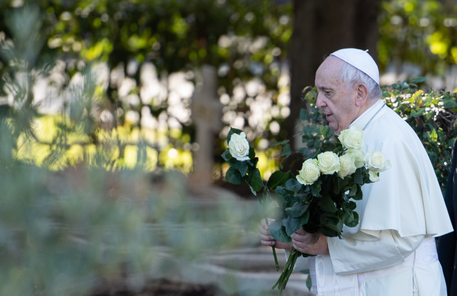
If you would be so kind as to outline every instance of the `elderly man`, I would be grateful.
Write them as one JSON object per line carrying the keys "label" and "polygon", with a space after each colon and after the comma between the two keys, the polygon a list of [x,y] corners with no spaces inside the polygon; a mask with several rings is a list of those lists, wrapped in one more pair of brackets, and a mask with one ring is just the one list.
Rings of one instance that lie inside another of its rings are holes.
{"label": "elderly man", "polygon": [[309,266],[312,277],[314,290],[319,296],[330,295],[352,296],[356,295],[379,296],[390,296],[421,295],[425,296],[446,295],[446,288],[436,250],[435,237],[451,232],[452,228],[435,173],[423,145],[410,126],[381,100],[381,91],[379,87],[379,71],[374,59],[365,51],[354,49],[342,49],[331,54],[321,65],[316,73],[315,82],[318,92],[317,105],[325,115],[331,129],[337,134],[353,125],[360,127],[364,132],[365,151],[382,151],[390,161],[392,165],[391,169],[382,173],[380,182],[363,185],[364,199],[357,202],[357,211],[361,217],[358,227],[343,229],[343,239],[326,237],[321,234],[316,242],[316,235],[300,230],[292,235],[292,243],[282,243],[274,240],[268,233],[268,225],[264,224],[260,227],[261,244],[269,246],[274,245],[278,248],[290,249],[291,245],[300,252],[315,255],[309,259]]}

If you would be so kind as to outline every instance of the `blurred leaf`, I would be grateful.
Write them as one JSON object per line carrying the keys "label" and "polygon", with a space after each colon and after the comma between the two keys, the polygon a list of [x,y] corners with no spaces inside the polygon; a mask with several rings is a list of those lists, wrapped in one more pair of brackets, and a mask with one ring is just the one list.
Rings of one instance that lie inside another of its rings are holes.
{"label": "blurred leaf", "polygon": [[274,239],[282,242],[287,243],[292,241],[290,237],[291,236],[288,236],[283,225],[281,221],[276,220],[269,224],[269,230],[271,235]]}
{"label": "blurred leaf", "polygon": [[[267,187],[271,190],[275,190],[277,186],[284,186],[287,180],[288,180],[294,177],[293,176],[290,172],[291,171],[285,172],[279,171],[275,171],[270,177],[267,183]],[[289,190],[291,190],[286,187],[286,189]]]}
{"label": "blurred leaf", "polygon": [[257,168],[255,171],[254,169],[252,176],[250,176],[249,185],[257,192],[261,190],[263,186],[264,185],[261,177],[260,172]]}
{"label": "blurred leaf", "polygon": [[232,167],[230,167],[226,173],[225,178],[227,182],[234,184],[240,185],[245,183],[245,180],[238,170]]}
{"label": "blurred leaf", "polygon": [[411,81],[411,83],[415,83],[417,84],[422,83],[426,81],[426,78],[422,76],[419,77],[411,79],[410,83]]}
{"label": "blurred leaf", "polygon": [[309,205],[307,205],[301,202],[295,202],[292,207],[289,207],[284,210],[290,215],[290,216],[295,218],[300,217],[304,214],[307,209],[308,209]]}
{"label": "blurred leaf", "polygon": [[285,186],[286,190],[288,190],[294,192],[295,194],[300,190],[302,189],[303,185],[297,181],[295,177],[291,174],[290,175],[292,176],[289,176],[289,180],[286,181]]}

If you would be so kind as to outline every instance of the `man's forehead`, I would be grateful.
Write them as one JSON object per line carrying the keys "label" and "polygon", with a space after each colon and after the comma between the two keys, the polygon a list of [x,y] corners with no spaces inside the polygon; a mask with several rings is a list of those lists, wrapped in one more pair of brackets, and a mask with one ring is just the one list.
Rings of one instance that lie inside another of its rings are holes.
{"label": "man's forehead", "polygon": [[335,73],[339,72],[341,68],[344,64],[345,62],[340,59],[333,56],[330,56],[324,60],[321,64],[317,71],[317,72],[321,71],[322,72],[335,72]]}
{"label": "man's forehead", "polygon": [[319,88],[326,88],[331,89],[335,87],[335,85],[339,83],[339,74],[342,66],[344,62],[337,58],[330,56],[324,61],[318,69],[316,73],[315,80],[315,86]]}

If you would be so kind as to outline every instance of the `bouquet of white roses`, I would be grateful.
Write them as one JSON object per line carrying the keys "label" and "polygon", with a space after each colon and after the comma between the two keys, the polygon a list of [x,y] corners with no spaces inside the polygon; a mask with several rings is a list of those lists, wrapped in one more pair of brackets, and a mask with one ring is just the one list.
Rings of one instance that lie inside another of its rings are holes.
{"label": "bouquet of white roses", "polygon": [[[363,144],[363,132],[358,126],[354,126],[342,131],[338,137],[339,143],[333,151],[328,151],[318,154],[316,158],[305,160],[297,176],[289,172],[274,172],[264,187],[258,171],[255,167],[256,161],[251,158],[243,160],[243,156],[239,154],[236,161],[226,158],[231,152],[233,156],[244,149],[236,148],[232,142],[233,136],[228,139],[229,148],[223,155],[224,159],[232,166],[226,174],[226,180],[232,183],[241,184],[247,181],[253,191],[259,191],[263,187],[264,191],[275,190],[277,202],[280,208],[280,217],[270,224],[269,229],[272,237],[282,242],[291,242],[290,236],[301,228],[310,233],[316,233],[331,237],[341,237],[343,226],[354,227],[359,223],[359,218],[354,200],[361,200],[363,196],[361,187],[365,184],[379,181],[379,173],[390,168],[390,163],[385,157],[383,153],[371,151],[365,154],[362,150]],[[293,247],[283,272],[273,288],[278,287],[280,296],[285,287],[295,264],[296,260],[301,256],[309,256],[298,252]],[[239,164],[246,161],[245,165]],[[250,155],[254,156],[253,150]]]}

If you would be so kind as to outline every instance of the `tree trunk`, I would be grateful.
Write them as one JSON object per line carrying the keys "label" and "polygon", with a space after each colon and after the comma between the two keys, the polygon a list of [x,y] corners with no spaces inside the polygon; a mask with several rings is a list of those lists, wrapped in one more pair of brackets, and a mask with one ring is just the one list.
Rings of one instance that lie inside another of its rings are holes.
{"label": "tree trunk", "polygon": [[295,128],[298,122],[300,109],[306,108],[306,104],[301,97],[302,90],[307,86],[313,86],[315,72],[326,56],[339,49],[349,47],[364,49],[369,49],[370,54],[377,60],[377,43],[379,36],[377,20],[380,0],[294,0],[294,29],[290,54],[291,68],[291,113],[286,123],[288,132],[288,138],[292,145],[296,149],[294,134]]}

